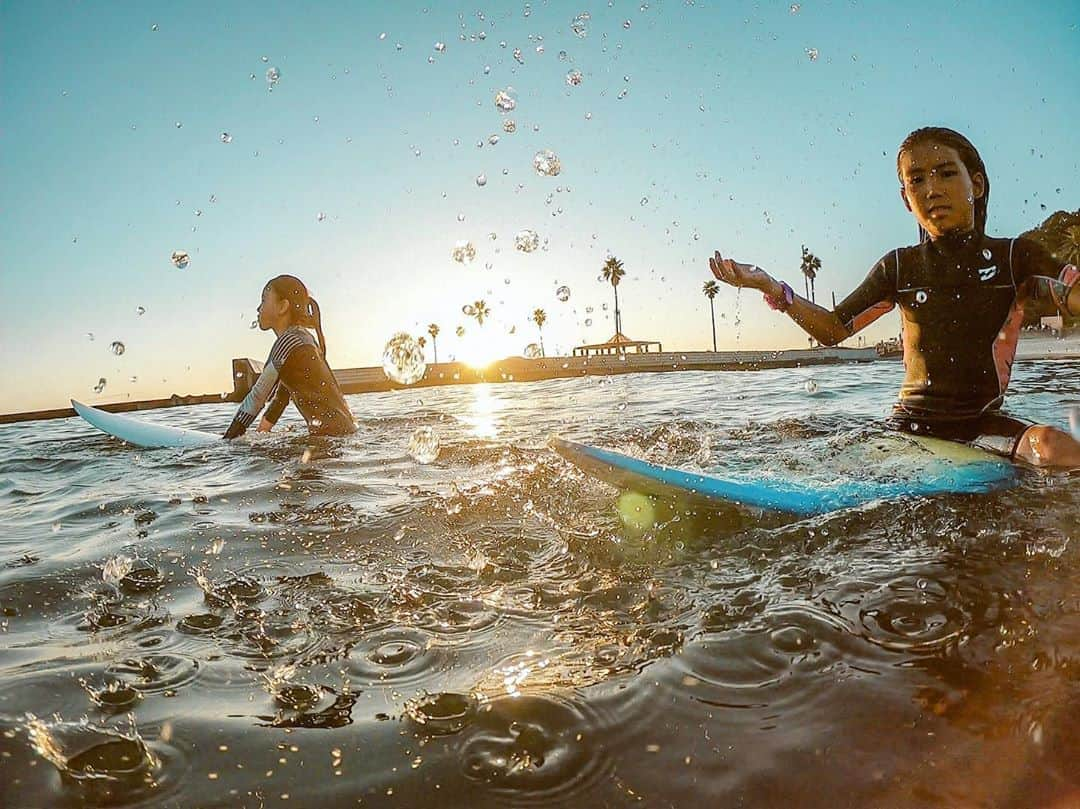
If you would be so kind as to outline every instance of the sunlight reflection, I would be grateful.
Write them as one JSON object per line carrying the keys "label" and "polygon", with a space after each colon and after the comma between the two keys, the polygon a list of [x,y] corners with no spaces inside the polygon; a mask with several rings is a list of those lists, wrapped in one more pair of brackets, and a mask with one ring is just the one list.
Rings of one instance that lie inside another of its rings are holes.
{"label": "sunlight reflection", "polygon": [[502,399],[493,393],[490,385],[486,383],[472,385],[474,399],[469,412],[464,415],[463,420],[471,427],[471,434],[479,438],[493,439],[498,436],[498,424],[499,412],[505,407]]}

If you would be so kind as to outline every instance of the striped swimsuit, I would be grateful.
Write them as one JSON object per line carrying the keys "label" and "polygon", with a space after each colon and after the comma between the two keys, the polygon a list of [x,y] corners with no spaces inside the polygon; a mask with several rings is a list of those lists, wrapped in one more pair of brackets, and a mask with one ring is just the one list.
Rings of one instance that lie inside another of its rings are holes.
{"label": "striped swimsuit", "polygon": [[275,424],[291,399],[305,419],[312,435],[345,435],[356,431],[355,423],[336,380],[321,353],[313,334],[298,326],[293,326],[282,332],[274,343],[262,373],[241,404],[224,437],[229,440],[245,433],[269,400],[265,419]]}

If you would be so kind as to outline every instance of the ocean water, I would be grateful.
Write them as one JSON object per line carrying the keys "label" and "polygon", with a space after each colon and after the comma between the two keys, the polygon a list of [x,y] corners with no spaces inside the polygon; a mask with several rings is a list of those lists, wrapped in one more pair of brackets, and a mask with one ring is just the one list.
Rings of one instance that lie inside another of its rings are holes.
{"label": "ocean water", "polygon": [[[1080,800],[1080,488],[1075,475],[1027,470],[1009,491],[884,502],[804,520],[759,520],[748,514],[660,503],[655,526],[625,525],[614,507],[619,494],[562,462],[545,444],[553,432],[682,467],[759,469],[820,464],[832,442],[864,434],[884,416],[899,384],[900,365],[884,364],[754,372],[678,373],[428,389],[351,397],[361,430],[347,439],[310,439],[292,416],[272,435],[185,453],[129,448],[74,419],[0,427],[0,802],[7,806],[709,806],[1071,806]],[[1017,365],[1009,410],[1064,427],[1080,386],[1080,362],[1028,362]],[[233,411],[224,405],[157,411],[144,417],[164,423],[222,431]],[[437,459],[424,465],[409,455],[410,436],[425,426],[442,441]]]}

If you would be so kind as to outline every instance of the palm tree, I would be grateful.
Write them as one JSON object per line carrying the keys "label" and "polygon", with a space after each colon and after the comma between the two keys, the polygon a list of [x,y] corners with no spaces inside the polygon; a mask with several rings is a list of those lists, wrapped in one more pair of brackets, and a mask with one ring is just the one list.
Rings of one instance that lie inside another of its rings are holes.
{"label": "palm tree", "polygon": [[417,338],[417,342],[419,346],[420,346],[422,350],[426,347],[426,343],[427,341],[425,337],[421,335]]}
{"label": "palm tree", "polygon": [[472,307],[472,315],[477,321],[479,325],[482,325],[486,317],[490,316],[491,310],[483,299],[475,301]]}
{"label": "palm tree", "polygon": [[709,300],[712,326],[712,331],[713,351],[716,352],[717,348],[715,322],[714,299],[719,291],[719,286],[715,280],[709,280],[704,283],[703,288],[703,292]]}
{"label": "palm tree", "polygon": [[530,319],[537,325],[540,339],[541,357],[545,356],[542,329],[547,319],[547,314],[543,309],[539,308],[534,310]]}
{"label": "palm tree", "polygon": [[802,248],[801,270],[804,276],[804,282],[806,286],[807,297],[811,302],[815,302],[814,282],[816,278],[817,271],[821,268],[821,261],[813,254],[809,252],[805,245]]}
{"label": "palm tree", "polygon": [[428,327],[428,333],[432,339],[434,358],[434,363],[438,364],[437,347],[436,338],[440,331],[439,325],[432,323]]}
{"label": "palm tree", "polygon": [[612,255],[606,261],[603,267],[602,274],[603,279],[611,284],[614,290],[615,304],[615,319],[616,333],[621,333],[621,315],[618,302],[617,288],[621,279],[625,274],[622,262]]}

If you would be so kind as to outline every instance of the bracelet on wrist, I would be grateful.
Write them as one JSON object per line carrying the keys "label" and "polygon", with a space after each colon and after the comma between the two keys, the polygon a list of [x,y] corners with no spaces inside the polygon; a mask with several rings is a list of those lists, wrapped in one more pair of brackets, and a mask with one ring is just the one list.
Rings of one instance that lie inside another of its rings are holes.
{"label": "bracelet on wrist", "polygon": [[776,311],[782,312],[786,312],[794,302],[794,293],[791,287],[785,282],[780,282],[781,289],[780,296],[775,297],[764,293],[764,300],[770,308]]}

